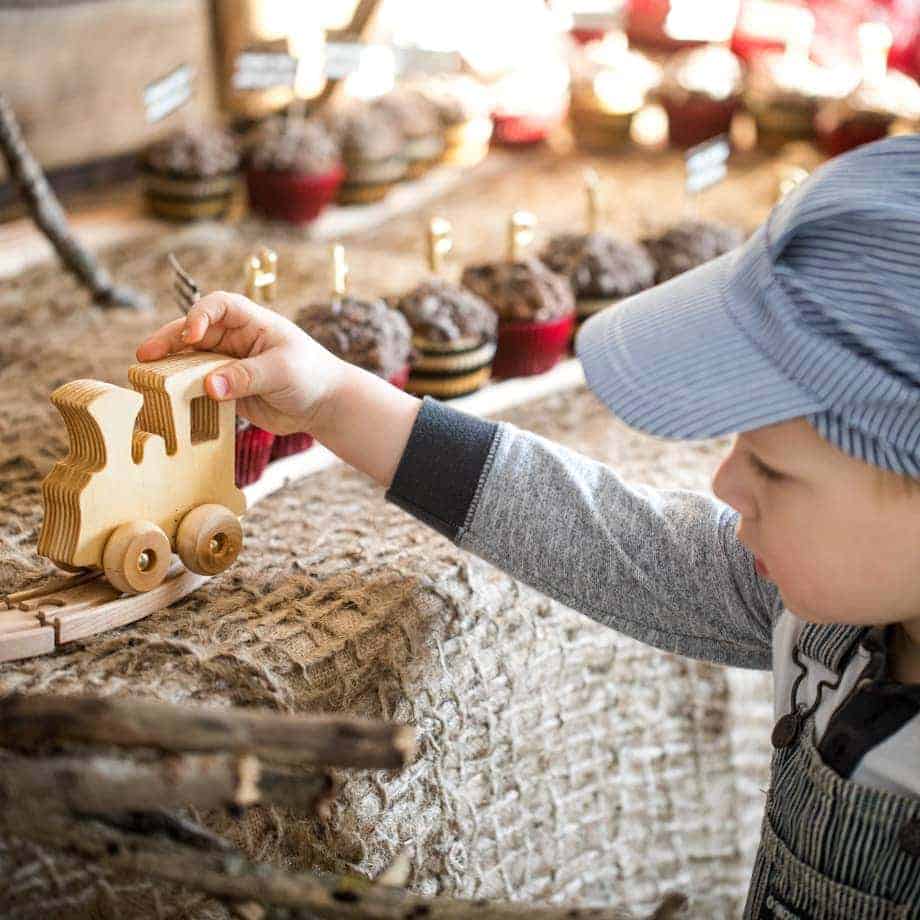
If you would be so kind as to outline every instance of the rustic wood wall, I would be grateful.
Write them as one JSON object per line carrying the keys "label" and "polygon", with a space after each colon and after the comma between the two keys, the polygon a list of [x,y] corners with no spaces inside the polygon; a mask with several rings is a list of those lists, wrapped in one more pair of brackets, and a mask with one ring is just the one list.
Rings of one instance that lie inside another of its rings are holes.
{"label": "rustic wood wall", "polygon": [[[52,171],[129,155],[151,141],[187,123],[214,122],[218,116],[211,5],[208,0],[32,0],[0,6],[0,87],[9,97],[30,145],[45,168]],[[182,108],[152,124],[148,122],[143,97],[144,88],[185,64],[193,65],[196,71],[191,99]],[[0,186],[6,181],[5,167],[0,161]]]}

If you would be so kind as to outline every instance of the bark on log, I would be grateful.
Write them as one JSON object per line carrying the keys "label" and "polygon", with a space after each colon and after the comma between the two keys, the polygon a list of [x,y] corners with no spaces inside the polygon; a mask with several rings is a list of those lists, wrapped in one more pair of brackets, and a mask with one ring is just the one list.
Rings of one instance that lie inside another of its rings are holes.
{"label": "bark on log", "polygon": [[410,762],[415,752],[415,733],[413,727],[355,718],[326,715],[306,716],[178,706],[161,702],[127,699],[30,695],[8,697],[0,702],[0,744],[17,747],[71,741],[154,748],[172,752],[216,751],[263,754],[278,759],[322,766],[398,769]]}
{"label": "bark on log", "polygon": [[158,810],[190,806],[200,809],[243,807],[259,803],[283,805],[304,813],[317,814],[327,809],[333,787],[331,778],[325,773],[294,774],[264,767],[254,755],[182,755],[141,762],[108,756],[31,757],[2,753],[0,757],[0,801],[19,802],[30,797],[44,808],[72,814],[101,814]]}
{"label": "bark on log", "polygon": [[[4,833],[92,860],[97,866],[173,882],[235,904],[268,907],[267,917],[304,918],[359,918],[363,920],[401,920],[424,917],[430,920],[459,920],[472,917],[481,920],[564,920],[634,920],[632,913],[613,907],[580,908],[422,897],[359,878],[330,875],[295,874],[264,864],[250,862],[239,852],[191,822],[181,822],[178,834],[170,816],[145,813],[116,816],[78,816],[47,809],[40,799],[29,797],[18,800],[7,799],[0,811],[0,828]],[[683,897],[670,895],[653,915],[656,920],[671,920],[681,915]]]}
{"label": "bark on log", "polygon": [[0,91],[0,153],[4,158],[13,181],[23,198],[33,219],[52,244],[63,264],[92,293],[95,304],[104,307],[128,307],[136,309],[148,309],[151,305],[149,299],[129,288],[116,285],[109,274],[74,236],[70,229],[66,216],[38,163],[32,155],[22,135],[18,122],[6,96]]}

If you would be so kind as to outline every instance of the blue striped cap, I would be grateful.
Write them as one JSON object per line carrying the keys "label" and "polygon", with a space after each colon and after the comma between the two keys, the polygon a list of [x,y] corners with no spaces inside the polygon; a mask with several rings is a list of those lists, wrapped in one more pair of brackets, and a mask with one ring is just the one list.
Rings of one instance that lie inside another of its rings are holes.
{"label": "blue striped cap", "polygon": [[742,247],[665,283],[603,310],[583,324],[575,345],[591,389],[627,424],[660,437],[695,439],[743,431],[802,416],[828,441],[856,458],[899,473],[920,477],[920,134],[882,140],[829,161],[785,198]]}

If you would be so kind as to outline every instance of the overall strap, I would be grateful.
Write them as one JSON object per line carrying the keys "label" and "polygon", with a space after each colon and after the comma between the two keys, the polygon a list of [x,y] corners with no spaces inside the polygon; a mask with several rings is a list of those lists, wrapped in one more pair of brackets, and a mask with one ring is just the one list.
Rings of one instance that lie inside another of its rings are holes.
{"label": "overall strap", "polygon": [[834,624],[827,625],[806,623],[801,632],[798,643],[801,652],[838,674],[842,672],[863,636],[869,631],[869,627]]}

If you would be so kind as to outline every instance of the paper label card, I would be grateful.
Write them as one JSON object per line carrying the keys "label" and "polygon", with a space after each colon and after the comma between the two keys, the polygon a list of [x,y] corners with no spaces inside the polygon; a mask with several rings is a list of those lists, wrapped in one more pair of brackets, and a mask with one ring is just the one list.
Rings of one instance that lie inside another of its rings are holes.
{"label": "paper label card", "polygon": [[192,65],[182,64],[165,76],[148,84],[143,91],[143,100],[147,122],[151,124],[162,120],[186,104],[191,99],[196,71]]}
{"label": "paper label card", "polygon": [[727,164],[731,151],[731,147],[728,137],[723,134],[690,148],[685,154],[685,167],[686,171],[685,184],[686,191],[691,194],[697,193],[721,181],[727,175]]}

